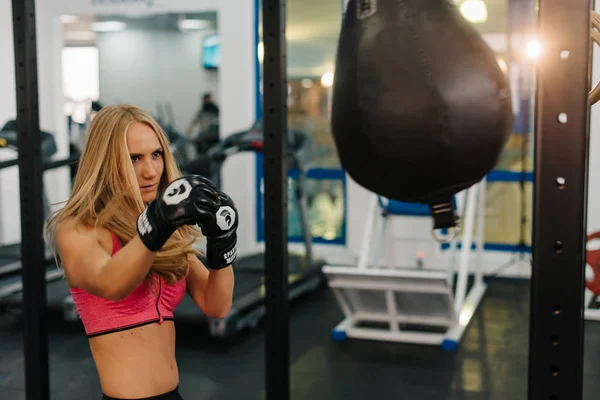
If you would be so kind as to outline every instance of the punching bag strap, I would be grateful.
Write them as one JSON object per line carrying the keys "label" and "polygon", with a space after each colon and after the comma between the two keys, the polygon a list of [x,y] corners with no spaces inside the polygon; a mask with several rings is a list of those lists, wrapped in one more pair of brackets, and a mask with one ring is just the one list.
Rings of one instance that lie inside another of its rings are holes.
{"label": "punching bag strap", "polygon": [[[448,201],[433,202],[429,205],[433,219],[433,235],[436,240],[441,243],[448,243],[454,239],[458,232],[458,228],[457,223],[458,219],[456,213],[452,200]],[[448,234],[444,235],[439,234],[438,230],[448,230]]]}

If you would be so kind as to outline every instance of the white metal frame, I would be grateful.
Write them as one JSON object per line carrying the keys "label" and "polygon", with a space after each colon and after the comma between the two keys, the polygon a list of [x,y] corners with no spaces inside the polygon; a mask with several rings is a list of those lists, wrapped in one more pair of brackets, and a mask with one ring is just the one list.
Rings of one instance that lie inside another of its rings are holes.
{"label": "white metal frame", "polygon": [[[409,268],[384,268],[380,262],[388,219],[396,215],[383,215],[375,194],[367,214],[367,222],[357,266],[325,265],[323,271],[334,294],[345,316],[344,320],[335,327],[332,333],[334,339],[358,338],[363,339],[438,345],[447,350],[454,350],[460,341],[487,289],[482,273],[482,262],[486,181],[484,180],[466,190],[464,213],[460,214],[462,221],[461,246],[458,263],[458,271],[454,269],[459,237],[450,242],[450,263],[446,272]],[[473,270],[475,277],[473,286],[467,292],[467,281],[476,219],[478,224],[475,251],[477,256]],[[400,324],[417,324],[421,326],[438,327],[438,331],[408,329],[400,328]],[[364,327],[364,323],[384,323],[384,328]],[[378,221],[380,225],[377,238],[373,244],[373,232]],[[375,260],[371,265],[368,258],[373,249],[375,253]],[[457,276],[455,290],[453,286],[455,271]]]}

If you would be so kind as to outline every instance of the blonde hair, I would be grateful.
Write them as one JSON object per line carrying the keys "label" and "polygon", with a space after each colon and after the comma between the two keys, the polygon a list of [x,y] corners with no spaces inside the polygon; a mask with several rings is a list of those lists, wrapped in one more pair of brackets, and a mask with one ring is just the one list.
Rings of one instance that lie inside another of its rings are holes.
{"label": "blonde hair", "polygon": [[[55,255],[56,251],[53,235],[59,223],[67,219],[75,220],[75,224],[93,228],[102,227],[114,233],[124,246],[137,235],[136,222],[139,215],[145,208],[127,146],[126,134],[130,126],[136,122],[145,124],[153,129],[163,149],[164,169],[159,186],[159,191],[165,188],[169,183],[182,175],[170,150],[168,138],[153,117],[145,111],[133,105],[125,104],[113,106],[106,106],[97,113],[91,123],[80,159],[71,194],[64,207],[53,214],[49,220],[46,229],[46,236]],[[156,255],[148,277],[154,273],[163,277],[170,283],[174,283],[188,273],[188,254],[198,254],[192,245],[201,234],[199,229],[187,225],[178,229]]]}

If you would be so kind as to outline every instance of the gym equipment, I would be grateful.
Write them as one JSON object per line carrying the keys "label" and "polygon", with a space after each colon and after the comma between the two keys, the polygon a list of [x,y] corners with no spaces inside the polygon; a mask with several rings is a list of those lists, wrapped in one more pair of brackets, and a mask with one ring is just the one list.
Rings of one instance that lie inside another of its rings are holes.
{"label": "gym equipment", "polygon": [[[487,287],[482,278],[481,261],[483,246],[485,191],[486,179],[466,190],[466,202],[463,213],[459,213],[464,219],[459,262],[454,286],[455,262],[458,238],[454,238],[450,244],[450,261],[446,272],[413,268],[385,267],[380,261],[390,218],[406,215],[404,203],[382,199],[379,195],[373,194],[367,216],[367,224],[364,232],[357,267],[326,265],[323,270],[345,316],[344,320],[333,329],[332,338],[338,340],[353,338],[437,345],[448,351],[456,349],[466,328],[485,293]],[[477,259],[472,271],[475,275],[473,286],[467,292],[467,279],[469,274],[470,258],[476,219],[477,223],[476,253]],[[431,218],[427,205],[415,207],[411,214]],[[373,233],[378,222],[379,230],[375,241]],[[370,254],[374,254],[374,261],[370,261]]]}
{"label": "gym equipment", "polygon": [[[222,140],[215,143],[215,132],[210,130],[199,136],[196,140],[198,146],[206,147],[210,143],[214,143],[204,153],[188,164],[183,166],[182,170],[189,173],[194,173],[205,176],[212,180],[217,187],[221,187],[220,172],[223,164],[229,156],[243,152],[262,152],[264,145],[262,120],[256,120],[250,129],[234,133]],[[288,152],[284,157],[288,172],[297,168],[302,174],[309,169],[314,156],[311,137],[300,131],[288,130],[286,135]]]}
{"label": "gym equipment", "polygon": [[332,104],[331,126],[341,165],[358,184],[373,192],[394,200],[429,204],[436,229],[455,227],[456,221],[449,204],[453,195],[480,181],[495,165],[511,133],[513,116],[509,84],[492,51],[470,23],[464,19],[454,3],[440,0],[404,0],[380,0],[375,3],[356,0],[350,0],[344,17],[338,45]]}
{"label": "gym equipment", "polygon": [[[20,261],[21,257],[20,243],[5,245],[0,245],[0,286],[4,286],[18,282],[22,266]],[[17,138],[16,133],[14,130],[15,124],[12,119],[5,124],[0,132],[0,149],[4,148],[18,151],[16,142]],[[52,135],[46,132],[41,132],[41,146],[43,159],[48,160],[54,155],[57,149]],[[18,159],[0,161],[0,170],[18,165]],[[46,216],[49,211],[49,207],[45,195],[43,201],[44,213]],[[0,297],[3,290],[0,288]]]}
{"label": "gym equipment", "polygon": [[[21,243],[5,245],[0,247],[0,313],[12,310],[10,298],[16,294],[21,295],[23,287],[22,278]],[[72,153],[67,159],[51,160],[57,150],[56,144],[53,135],[47,132],[40,131],[40,145],[44,171],[66,166],[72,166],[77,163],[80,154]],[[54,257],[46,245],[44,257],[44,265],[47,283],[61,279],[64,275],[62,270],[57,269]],[[17,132],[13,130],[0,130],[0,148],[9,148],[19,153],[17,141]],[[47,194],[43,190],[42,195],[43,214],[46,219],[50,214],[50,208]],[[0,169],[18,165],[18,159],[0,162]],[[14,121],[9,121],[4,127],[15,127]]]}
{"label": "gym equipment", "polygon": [[[594,249],[586,249],[586,263],[591,269],[592,279],[586,279],[585,285],[584,314],[585,319],[588,320],[600,321],[600,308],[597,307],[598,300],[598,296],[600,296],[600,248]],[[595,240],[600,239],[600,230],[587,235],[587,244]]]}
{"label": "gym equipment", "polygon": [[[0,277],[5,273],[12,273],[21,269],[20,257],[20,243],[5,245],[0,246]],[[14,120],[9,120],[0,131],[0,148],[10,149],[18,152],[17,139],[17,134],[14,130],[15,124]],[[54,138],[50,133],[41,131],[41,148],[42,158],[46,164],[56,152],[57,150]],[[0,162],[0,170],[18,165],[18,158],[13,159]],[[45,217],[49,214],[50,209],[45,192],[43,198],[43,208]]]}
{"label": "gym equipment", "polygon": [[530,307],[529,362],[528,396],[532,399],[567,399],[579,400],[583,399],[584,363],[584,298],[586,230],[588,195],[588,183],[590,103],[588,93],[591,87],[590,74],[592,57],[590,31],[591,8],[589,2],[578,0],[567,2],[549,0],[536,3],[535,11],[538,15],[535,22],[536,34],[542,50],[536,62],[535,121],[533,202],[532,267]]}
{"label": "gym equipment", "polygon": [[[321,270],[325,261],[313,258],[312,243],[308,218],[308,207],[304,189],[305,174],[312,160],[312,142],[307,134],[297,131],[287,130],[288,152],[284,158],[288,172],[295,169],[299,171],[298,181],[293,193],[300,209],[301,225],[305,249],[304,254],[289,253],[288,257],[289,269],[288,279],[290,287],[289,297],[290,301],[315,289],[325,281]],[[232,309],[225,319],[208,319],[210,334],[214,336],[230,336],[248,327],[253,328],[257,326],[265,313],[264,282],[265,256],[262,252],[257,254],[239,255],[234,264],[236,280]],[[241,152],[262,152],[264,146],[262,121],[258,120],[247,130],[232,134],[210,149],[206,154],[183,168],[186,173],[205,175],[220,188],[220,171],[225,159]],[[176,310],[177,317],[197,319],[198,311],[197,306],[187,297]]]}
{"label": "gym equipment", "polygon": [[157,110],[157,116],[155,119],[162,128],[166,135],[170,143],[171,150],[177,162],[180,166],[188,162],[186,148],[188,145],[188,140],[175,128],[175,118],[172,104],[168,101],[163,102],[157,102],[156,106]]}

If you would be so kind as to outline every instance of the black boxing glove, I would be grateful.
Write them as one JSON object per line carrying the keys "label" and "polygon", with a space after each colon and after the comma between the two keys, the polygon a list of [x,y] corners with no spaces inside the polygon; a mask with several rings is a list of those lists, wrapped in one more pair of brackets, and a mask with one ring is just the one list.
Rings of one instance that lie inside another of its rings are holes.
{"label": "black boxing glove", "polygon": [[233,201],[228,195],[218,190],[218,201],[210,204],[208,201],[200,206],[203,211],[201,216],[197,222],[207,240],[206,249],[206,257],[207,267],[211,269],[222,269],[232,264],[237,257],[237,238],[238,214]]}
{"label": "black boxing glove", "polygon": [[206,207],[210,207],[219,201],[219,196],[213,183],[206,178],[196,175],[188,175],[177,179],[170,183],[164,190],[160,192],[157,198],[149,203],[145,210],[140,214],[137,220],[137,231],[140,238],[147,248],[152,251],[158,251],[178,228],[184,225],[195,225],[199,219],[204,216]]}

